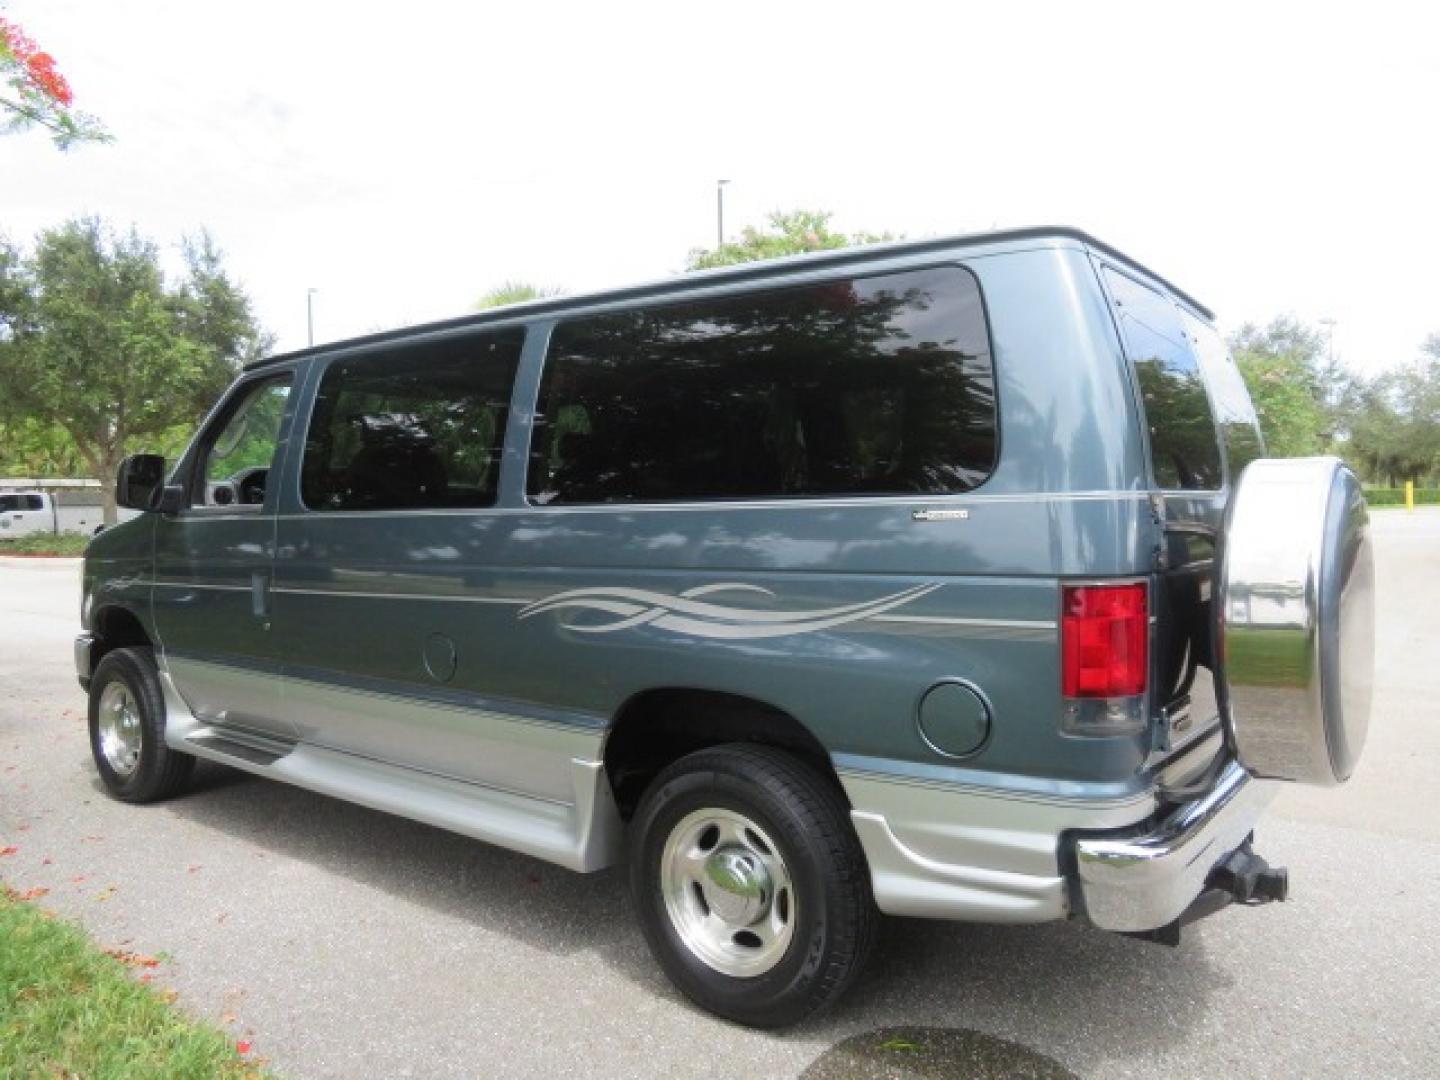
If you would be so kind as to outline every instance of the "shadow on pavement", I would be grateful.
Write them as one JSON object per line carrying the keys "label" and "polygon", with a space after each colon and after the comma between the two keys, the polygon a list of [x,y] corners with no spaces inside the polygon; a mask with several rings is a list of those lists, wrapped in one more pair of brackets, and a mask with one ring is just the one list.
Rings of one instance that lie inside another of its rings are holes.
{"label": "shadow on pavement", "polygon": [[[1203,929],[1193,929],[1178,951],[1065,923],[1026,927],[988,926],[906,919],[887,919],[868,969],[835,1008],[789,1032],[767,1036],[779,1040],[837,1042],[817,1059],[809,1076],[1064,1076],[1064,1068],[1038,1051],[1053,1054],[1078,1071],[1156,1051],[1183,1038],[1214,999],[1223,996],[1232,979],[1208,960]],[[591,951],[640,988],[687,1007],[654,965],[633,917],[621,868],[585,876],[448,832],[201,761],[191,794],[163,805],[167,812],[396,895],[550,954]],[[896,1050],[895,1039],[927,1049]],[[983,1071],[1009,1060],[1010,1072]]]}

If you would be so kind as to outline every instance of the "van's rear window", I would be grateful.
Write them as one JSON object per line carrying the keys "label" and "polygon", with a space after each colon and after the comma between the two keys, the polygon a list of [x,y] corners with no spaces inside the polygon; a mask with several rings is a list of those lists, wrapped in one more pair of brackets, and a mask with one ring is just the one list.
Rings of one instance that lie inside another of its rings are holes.
{"label": "van's rear window", "polygon": [[531,442],[527,490],[532,501],[544,504],[639,502],[965,492],[980,484],[994,468],[997,440],[995,382],[983,305],[977,283],[969,271],[953,266],[770,290],[568,321],[553,332]]}
{"label": "van's rear window", "polygon": [[307,507],[317,510],[363,510],[490,507],[495,501],[508,406],[525,332],[517,329],[409,346],[332,363],[322,378],[308,431],[302,469],[302,496]]}
{"label": "van's rear window", "polygon": [[1218,490],[1222,482],[1221,458],[1215,421],[1201,371],[1175,304],[1153,290],[1107,267],[1105,273],[1127,352],[1134,366],[1146,414],[1155,484],[1164,489]]}
{"label": "van's rear window", "polygon": [[1249,462],[1264,455],[1264,449],[1258,418],[1244,379],[1220,334],[1212,325],[1184,311],[1183,317],[1209,390],[1211,400],[1220,429],[1230,478],[1234,483]]}

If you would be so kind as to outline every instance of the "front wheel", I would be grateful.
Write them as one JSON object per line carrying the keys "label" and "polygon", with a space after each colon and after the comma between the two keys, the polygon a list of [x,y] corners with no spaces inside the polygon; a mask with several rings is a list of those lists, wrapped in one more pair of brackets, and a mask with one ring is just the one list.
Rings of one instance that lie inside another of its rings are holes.
{"label": "front wheel", "polygon": [[843,801],[834,784],[791,755],[771,748],[736,744],[699,751],[671,764],[649,786],[632,824],[630,879],[644,933],[659,963],[679,989],[700,1006],[726,1018],[757,1027],[779,1027],[795,1023],[834,1001],[857,976],[873,942],[877,921],[866,864]]}
{"label": "front wheel", "polygon": [[107,653],[96,668],[90,684],[88,721],[92,753],[101,779],[109,793],[126,802],[143,803],[170,797],[184,789],[194,767],[194,757],[169,749],[164,742],[164,703],[153,655],[148,648],[120,648]]}

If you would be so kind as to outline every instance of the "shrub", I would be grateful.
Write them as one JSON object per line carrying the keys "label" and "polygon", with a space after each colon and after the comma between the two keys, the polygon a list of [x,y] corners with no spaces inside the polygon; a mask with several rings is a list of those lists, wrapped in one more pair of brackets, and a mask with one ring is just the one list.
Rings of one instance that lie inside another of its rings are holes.
{"label": "shrub", "polygon": [[[1405,488],[1365,488],[1364,494],[1370,507],[1405,506]],[[1416,505],[1440,505],[1440,488],[1418,488],[1414,488],[1414,500]]]}

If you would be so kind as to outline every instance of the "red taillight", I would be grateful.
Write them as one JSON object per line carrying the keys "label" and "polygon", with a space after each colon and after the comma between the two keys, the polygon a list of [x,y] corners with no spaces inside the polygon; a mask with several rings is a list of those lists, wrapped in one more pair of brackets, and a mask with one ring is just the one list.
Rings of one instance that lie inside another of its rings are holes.
{"label": "red taillight", "polygon": [[1064,586],[1062,613],[1062,693],[1069,698],[1115,698],[1142,694],[1146,690],[1148,667],[1147,591],[1144,582],[1112,585]]}

